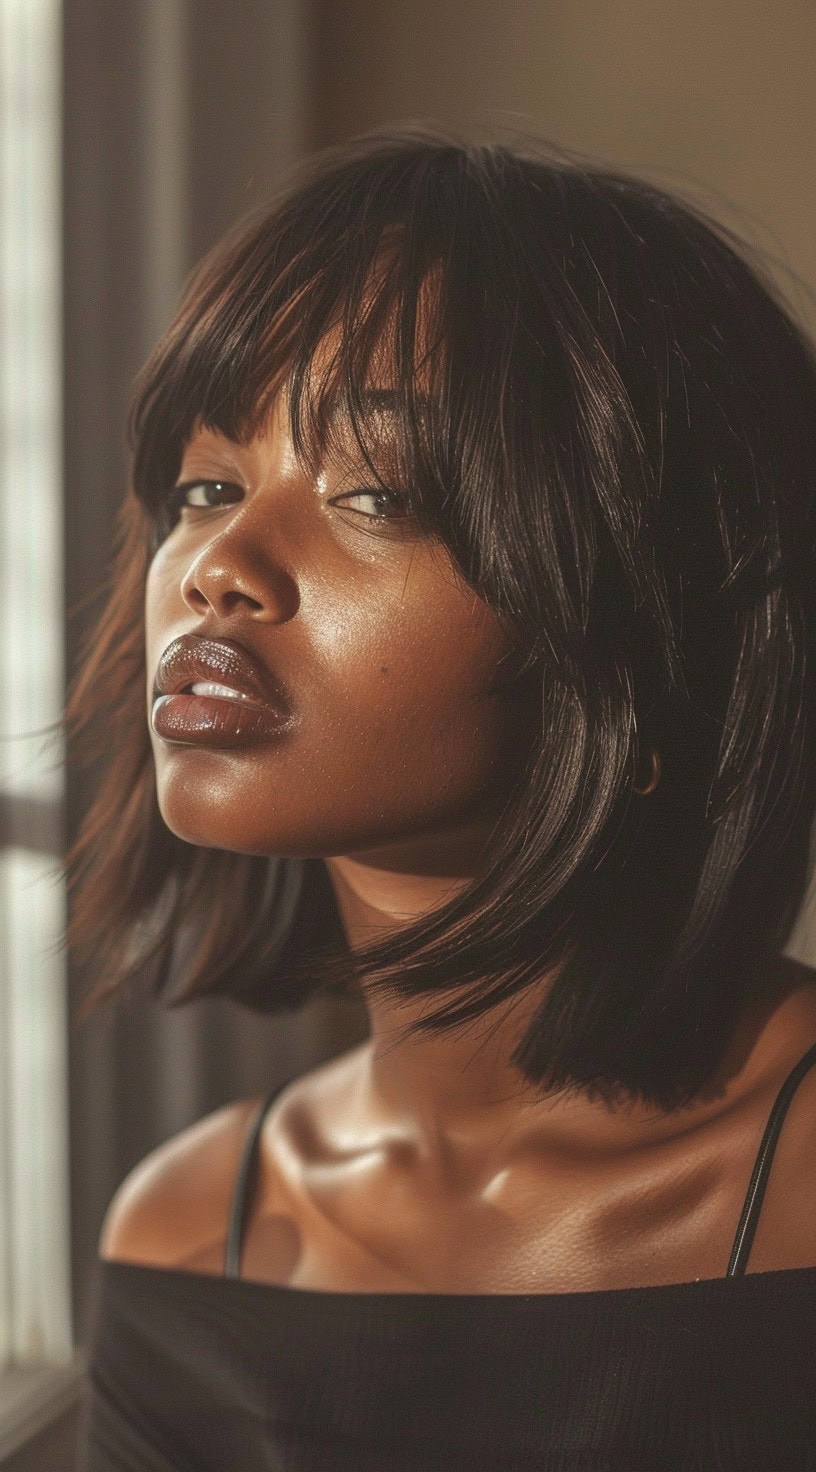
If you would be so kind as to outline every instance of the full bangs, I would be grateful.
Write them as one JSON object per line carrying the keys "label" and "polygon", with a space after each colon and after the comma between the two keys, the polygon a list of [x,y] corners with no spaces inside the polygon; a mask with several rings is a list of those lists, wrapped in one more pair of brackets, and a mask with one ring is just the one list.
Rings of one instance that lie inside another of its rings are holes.
{"label": "full bangs", "polygon": [[[492,227],[479,189],[461,189],[462,155],[453,148],[430,157],[421,150],[365,158],[339,176],[330,170],[302,183],[295,203],[247,222],[210,255],[190,283],[182,310],[138,380],[130,421],[134,494],[153,522],[153,553],[173,528],[172,492],[185,446],[195,428],[202,425],[243,444],[262,431],[281,392],[286,398],[292,442],[300,465],[313,474],[326,454],[342,461],[350,455],[349,437],[378,485],[397,489],[406,499],[421,532],[446,542],[465,578],[496,604],[503,603],[499,579],[491,586],[472,553],[475,514],[467,509],[468,468],[485,468],[486,446],[498,446],[518,311],[506,292],[506,311],[485,321],[484,302],[496,302],[500,281],[488,282],[467,249],[474,235]],[[483,366],[477,379],[469,371],[475,360]]]}

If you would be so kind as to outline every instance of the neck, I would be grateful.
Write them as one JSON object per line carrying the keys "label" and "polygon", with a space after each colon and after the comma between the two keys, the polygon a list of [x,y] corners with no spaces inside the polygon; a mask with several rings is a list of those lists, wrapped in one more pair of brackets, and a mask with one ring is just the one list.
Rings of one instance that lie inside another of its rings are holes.
{"label": "neck", "polygon": [[[523,1028],[523,1021],[538,1001],[528,993],[455,1031],[405,1034],[409,1025],[433,1009],[426,998],[403,1003],[376,993],[365,995],[371,1031],[367,1047],[366,1088],[369,1104],[385,1117],[397,1117],[423,1139],[428,1149],[444,1137],[501,1128],[517,1118],[532,1088],[509,1059]],[[382,856],[329,857],[326,861],[348,945],[353,950],[409,924],[453,898],[473,878],[473,867],[437,853],[433,863],[405,862],[398,868],[392,855],[386,868]]]}
{"label": "neck", "polygon": [[[381,994],[366,994],[371,1036],[364,1049],[365,1065],[361,1083],[368,1111],[407,1131],[424,1154],[441,1154],[454,1146],[484,1151],[500,1143],[507,1147],[544,1138],[560,1148],[614,1150],[659,1142],[717,1115],[779,1066],[816,1034],[816,994],[813,970],[780,956],[778,974],[770,981],[767,1001],[743,1016],[719,1070],[699,1101],[672,1115],[634,1100],[613,1108],[576,1091],[548,1096],[526,1079],[510,1058],[554,973],[485,1015],[454,1031],[405,1034],[407,1026],[435,1008],[426,998],[403,1003]],[[349,947],[353,950],[435,909],[463,889],[476,872],[461,853],[478,853],[478,833],[470,830],[457,860],[453,847],[420,862],[418,855],[370,854],[325,859]]]}

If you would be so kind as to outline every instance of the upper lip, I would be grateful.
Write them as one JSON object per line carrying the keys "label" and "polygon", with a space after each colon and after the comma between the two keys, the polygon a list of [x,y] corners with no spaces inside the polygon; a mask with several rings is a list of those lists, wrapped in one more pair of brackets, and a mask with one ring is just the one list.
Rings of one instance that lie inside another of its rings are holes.
{"label": "upper lip", "polygon": [[250,653],[238,641],[185,633],[172,641],[160,656],[153,696],[178,692],[188,685],[200,681],[216,682],[234,689],[258,703],[286,711],[288,703],[284,688],[269,669]]}

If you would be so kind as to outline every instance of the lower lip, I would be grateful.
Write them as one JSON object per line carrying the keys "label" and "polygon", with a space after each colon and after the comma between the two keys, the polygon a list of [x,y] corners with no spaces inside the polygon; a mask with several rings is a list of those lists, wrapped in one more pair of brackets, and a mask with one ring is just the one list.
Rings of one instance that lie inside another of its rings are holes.
{"label": "lower lip", "polygon": [[151,716],[153,730],[167,742],[225,748],[235,748],[268,742],[279,737],[291,724],[290,718],[276,708],[251,702],[208,696],[175,693],[158,697],[153,704]]}

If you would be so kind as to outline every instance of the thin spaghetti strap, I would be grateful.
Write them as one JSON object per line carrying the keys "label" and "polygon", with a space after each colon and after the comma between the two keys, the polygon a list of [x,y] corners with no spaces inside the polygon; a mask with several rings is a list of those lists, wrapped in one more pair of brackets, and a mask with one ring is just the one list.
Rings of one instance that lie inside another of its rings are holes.
{"label": "thin spaghetti strap", "polygon": [[233,1189],[225,1251],[225,1276],[229,1278],[240,1278],[240,1263],[245,1225],[246,1211],[257,1171],[259,1138],[264,1121],[270,1107],[286,1085],[279,1086],[263,1100],[258,1109],[245,1140]]}
{"label": "thin spaghetti strap", "polygon": [[757,1156],[737,1229],[726,1276],[744,1275],[754,1237],[775,1149],[787,1109],[799,1083],[816,1061],[816,1042],[808,1050],[795,1066],[780,1089],[770,1114]]}

